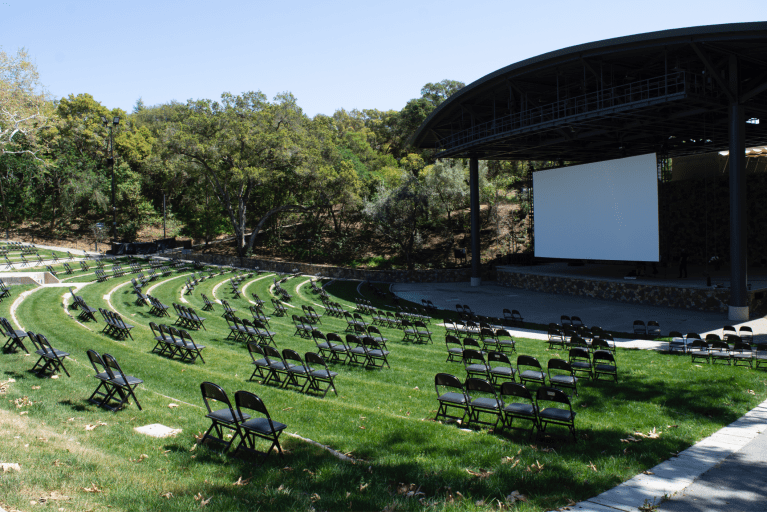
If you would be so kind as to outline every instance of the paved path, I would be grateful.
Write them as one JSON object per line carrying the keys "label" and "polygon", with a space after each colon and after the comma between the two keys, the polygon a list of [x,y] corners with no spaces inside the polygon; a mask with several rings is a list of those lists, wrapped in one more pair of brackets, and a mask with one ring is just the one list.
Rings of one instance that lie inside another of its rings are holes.
{"label": "paved path", "polygon": [[[641,474],[600,495],[575,505],[570,510],[601,512],[647,512],[656,508],[639,508],[648,505],[657,505],[659,511],[688,512],[767,512],[767,400],[738,420],[672,458],[649,470],[650,474]],[[669,308],[618,303],[590,298],[534,292],[484,283],[478,287],[472,287],[467,283],[409,283],[392,285],[392,291],[400,297],[420,304],[422,298],[430,300],[437,306],[454,312],[456,304],[467,304],[476,314],[501,317],[504,308],[519,309],[526,321],[545,325],[551,322],[559,322],[560,315],[577,315],[588,325],[597,325],[609,331],[631,332],[634,319],[658,320],[664,333],[672,331],[722,334],[723,325],[732,325],[724,314],[691,311]],[[666,343],[632,339],[616,339],[616,345],[627,348],[658,349]],[[752,327],[756,339],[767,340],[767,320],[758,318],[734,326],[748,325]],[[510,329],[514,336],[546,340],[546,333],[522,329]]]}

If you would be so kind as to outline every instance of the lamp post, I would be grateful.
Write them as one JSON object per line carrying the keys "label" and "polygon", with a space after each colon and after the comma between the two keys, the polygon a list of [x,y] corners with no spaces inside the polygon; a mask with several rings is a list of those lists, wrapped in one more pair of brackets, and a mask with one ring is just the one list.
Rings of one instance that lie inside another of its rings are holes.
{"label": "lamp post", "polygon": [[115,183],[114,164],[113,131],[113,127],[119,126],[120,118],[116,116],[113,118],[111,125],[105,116],[101,116],[102,123],[109,129],[109,137],[108,146],[109,156],[107,159],[107,164],[111,169],[111,195],[113,219],[112,230],[112,237],[113,241],[117,242],[116,221]]}

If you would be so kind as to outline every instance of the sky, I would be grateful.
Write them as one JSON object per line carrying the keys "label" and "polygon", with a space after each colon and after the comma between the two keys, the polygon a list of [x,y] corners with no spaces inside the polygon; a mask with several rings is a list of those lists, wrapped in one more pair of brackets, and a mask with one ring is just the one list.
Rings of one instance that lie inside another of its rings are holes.
{"label": "sky", "polygon": [[550,0],[332,1],[302,0],[262,1],[134,0],[128,1],[0,0],[0,49],[12,54],[22,47],[28,50],[49,93],[58,98],[87,92],[104,106],[131,112],[140,97],[146,106],[193,99],[217,99],[225,92],[238,93],[259,90],[271,98],[284,91],[292,92],[307,115],[332,114],[338,109],[400,109],[428,83],[449,79],[470,83],[502,67],[540,54],[583,43],[658,30],[725,23],[761,21],[767,18],[764,0],[636,0]]}

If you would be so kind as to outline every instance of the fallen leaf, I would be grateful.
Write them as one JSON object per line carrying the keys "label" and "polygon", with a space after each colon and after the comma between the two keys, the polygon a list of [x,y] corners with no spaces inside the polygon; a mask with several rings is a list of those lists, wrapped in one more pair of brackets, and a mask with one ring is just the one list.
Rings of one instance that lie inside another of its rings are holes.
{"label": "fallen leaf", "polygon": [[86,431],[90,431],[95,429],[96,427],[97,429],[97,425],[90,424],[86,424],[84,428],[85,428]]}
{"label": "fallen leaf", "polygon": [[102,492],[96,485],[92,483],[90,487],[86,488],[82,488],[85,492],[94,493],[100,493]]}
{"label": "fallen leaf", "polygon": [[755,395],[755,391],[753,390],[748,389],[747,392],[752,395]]}
{"label": "fallen leaf", "polygon": [[243,480],[242,476],[240,476],[237,481],[232,484],[232,485],[237,486],[243,486],[248,485],[252,477],[247,479]]}
{"label": "fallen leaf", "polygon": [[598,472],[598,471],[594,464],[590,461],[588,467],[594,471],[594,472]]}
{"label": "fallen leaf", "polygon": [[41,386],[37,385],[39,386],[32,386],[31,388],[32,390],[36,390],[41,389]]}
{"label": "fallen leaf", "polygon": [[167,406],[170,408],[175,408],[179,407],[179,405],[174,403],[172,403]]}
{"label": "fallen leaf", "polygon": [[163,494],[161,494],[161,497],[168,499],[172,498],[173,496],[172,492],[167,492]]}
{"label": "fallen leaf", "polygon": [[8,472],[12,470],[18,471],[22,471],[21,470],[19,463],[0,463],[0,468],[2,468],[3,472]]}
{"label": "fallen leaf", "polygon": [[510,505],[518,501],[524,502],[527,501],[527,497],[519,492],[520,491],[514,490],[510,495],[506,496],[506,500]]}
{"label": "fallen leaf", "polygon": [[651,471],[647,470],[642,472],[644,473],[643,474],[649,475],[653,475],[655,474]]}
{"label": "fallen leaf", "polygon": [[27,415],[28,413],[28,411],[23,411],[18,414],[22,415]]}
{"label": "fallen leaf", "polygon": [[493,472],[480,468],[478,472],[473,471],[467,468],[466,467],[466,471],[473,476],[475,476],[481,478],[486,478],[493,474]]}
{"label": "fallen leaf", "polygon": [[537,459],[535,463],[526,467],[526,472],[534,473],[537,473],[542,471],[545,465],[541,464]]}
{"label": "fallen leaf", "polygon": [[321,498],[317,493],[313,493],[310,497],[310,501],[314,503],[321,500]]}
{"label": "fallen leaf", "polygon": [[360,484],[359,489],[360,493],[361,492],[367,489],[369,483],[364,483],[366,484]]}

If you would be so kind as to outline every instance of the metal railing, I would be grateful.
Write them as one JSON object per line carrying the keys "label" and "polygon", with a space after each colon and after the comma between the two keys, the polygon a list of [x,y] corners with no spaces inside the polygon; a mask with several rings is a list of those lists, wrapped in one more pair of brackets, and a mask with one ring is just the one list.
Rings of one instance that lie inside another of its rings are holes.
{"label": "metal railing", "polygon": [[560,100],[550,104],[539,106],[486,122],[447,136],[441,139],[438,144],[438,149],[442,151],[450,150],[476,141],[500,135],[510,134],[517,131],[531,131],[549,124],[561,124],[569,119],[576,121],[586,118],[596,117],[610,111],[629,110],[647,103],[659,103],[672,97],[691,92],[708,96],[714,91],[706,82],[705,77],[684,71],[677,71],[669,74],[606,88],[579,96]]}

